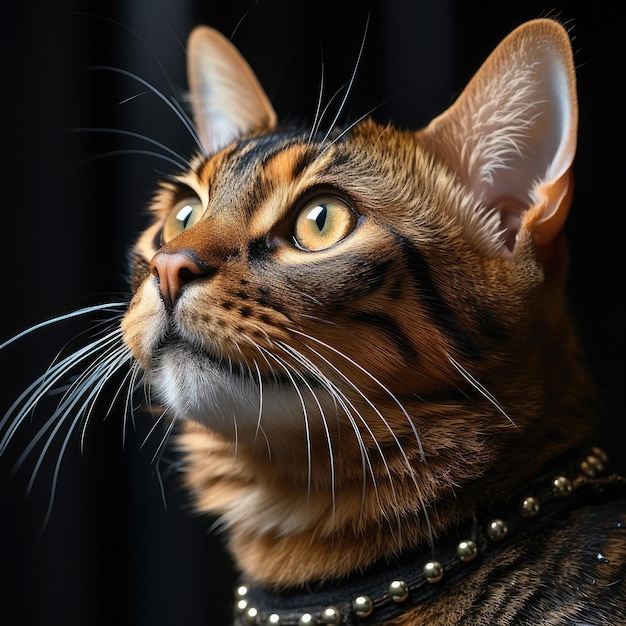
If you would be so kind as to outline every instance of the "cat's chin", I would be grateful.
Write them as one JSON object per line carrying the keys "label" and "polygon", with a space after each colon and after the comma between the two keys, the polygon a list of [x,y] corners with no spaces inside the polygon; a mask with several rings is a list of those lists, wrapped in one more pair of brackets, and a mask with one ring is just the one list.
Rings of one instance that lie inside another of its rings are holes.
{"label": "cat's chin", "polygon": [[217,359],[183,343],[176,343],[161,348],[148,375],[149,383],[170,415],[177,419],[191,419],[226,437],[236,439],[240,442],[255,443],[262,434],[293,442],[293,436],[301,437],[310,426],[312,420],[319,420],[323,412],[325,416],[337,414],[337,407],[322,387],[315,389],[312,384],[305,394],[289,381],[274,377],[264,376],[252,369]]}

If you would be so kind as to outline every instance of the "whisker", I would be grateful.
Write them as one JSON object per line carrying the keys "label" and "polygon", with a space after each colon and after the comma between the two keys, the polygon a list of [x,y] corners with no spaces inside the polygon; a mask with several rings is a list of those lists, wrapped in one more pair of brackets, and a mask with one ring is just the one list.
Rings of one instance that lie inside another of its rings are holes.
{"label": "whisker", "polygon": [[[134,427],[134,407],[132,403],[133,393],[138,389],[138,378],[142,373],[141,369],[136,361],[132,361],[131,366],[129,383],[127,387],[124,404],[122,430],[122,446],[125,447],[126,439],[126,435],[128,428],[128,416],[130,415]],[[118,393],[120,392],[126,379],[126,377],[120,386]],[[145,404],[149,404],[147,400]]]}
{"label": "whisker", "polygon": [[[346,395],[311,362],[308,358],[291,346],[282,342],[278,342],[279,347],[303,365],[315,378],[329,394],[335,403],[339,405],[348,419],[355,434],[360,449],[363,477],[362,500],[364,504],[367,486],[366,481],[367,474],[366,469],[369,471],[377,498],[378,494],[377,478],[375,473],[366,447],[354,417],[355,414],[369,433],[376,445],[378,445],[372,431],[367,423],[358,410]],[[378,446],[378,450],[385,465],[386,461],[383,451]],[[325,429],[328,426],[324,420]],[[387,467],[389,478],[391,476]],[[328,438],[331,433],[327,432]]]}
{"label": "whisker", "polygon": [[[428,530],[431,529],[429,515],[419,488],[416,473],[406,454],[404,448],[386,419],[375,405],[363,392],[360,388],[356,385],[336,366],[311,346],[303,344],[313,353],[341,376],[371,407],[390,433],[404,461],[405,466],[409,471],[412,481],[416,488],[416,493],[421,503]],[[421,442],[415,426],[404,408],[394,395],[371,374],[364,368],[358,365],[344,353],[307,334],[294,330],[295,333],[312,340],[328,348],[350,363],[358,366],[360,370],[371,378],[389,395],[400,408],[408,421],[416,438],[423,462],[425,457]],[[383,462],[392,490],[396,495],[392,473],[382,449],[366,420],[357,412],[362,422],[369,433]],[[399,510],[396,513],[399,531],[402,527]],[[432,535],[429,530],[429,535],[433,542]]]}
{"label": "whisker", "polygon": [[[265,441],[269,459],[271,462],[272,455],[270,442],[264,429],[263,429],[260,418],[258,419],[254,445],[256,445],[257,438],[259,433],[263,435]],[[238,362],[241,375],[244,375],[244,367],[248,370],[248,375],[250,378],[254,378],[251,368],[247,364],[240,346],[237,342],[233,342],[233,343],[241,355],[241,360]],[[258,344],[251,338],[247,335],[244,334],[243,337],[251,343],[254,347],[258,349]],[[228,358],[231,375],[233,372],[233,362],[230,356]],[[271,369],[271,366],[265,357],[264,358]],[[255,360],[255,366],[258,366]]]}
{"label": "whisker", "polygon": [[[163,459],[163,455],[167,447],[167,444],[178,420],[175,419],[171,419],[164,434],[163,435],[151,460],[151,464],[153,464],[155,469],[155,474],[158,484],[164,508],[167,510],[167,501],[163,476],[160,471],[159,467]],[[150,430],[151,434],[159,423],[160,424],[166,418],[166,412],[164,411],[155,422],[154,427]],[[144,441],[145,442],[149,436],[149,434]]]}
{"label": "whisker", "polygon": [[[54,365],[29,388],[32,393],[32,398],[23,403],[13,423],[0,444],[0,455],[11,440],[16,430],[32,412],[39,401],[56,382],[78,363],[88,358],[94,359],[85,372],[75,379],[65,392],[52,415],[44,424],[22,452],[12,470],[14,476],[42,439],[46,439],[31,472],[27,487],[27,493],[31,493],[36,479],[52,445],[62,428],[66,428],[53,468],[49,501],[42,527],[42,531],[46,526],[51,514],[55,498],[61,466],[71,439],[80,423],[84,423],[81,438],[81,449],[83,449],[86,428],[98,397],[115,372],[127,364],[130,357],[130,351],[121,344],[113,352],[106,352],[109,346],[118,342],[120,333],[114,330],[77,353],[67,357]],[[11,415],[24,398],[23,394],[7,414]],[[104,358],[98,361],[98,354],[105,354]]]}
{"label": "whisker", "polygon": [[144,91],[132,95],[127,97],[127,98],[120,100],[118,104],[123,105],[128,103],[145,95],[147,95],[151,93],[148,91]]}
{"label": "whisker", "polygon": [[[162,457],[163,453],[166,448],[167,443],[174,428],[176,424],[177,420],[171,419],[163,436],[151,460],[151,463],[154,463]],[[158,419],[156,423],[157,424],[165,419],[166,415],[164,411]],[[151,433],[153,430],[151,428]]]}
{"label": "whisker", "polygon": [[447,356],[449,361],[467,382],[475,389],[497,409],[512,425],[516,427],[514,420],[508,415],[506,411],[494,396],[473,376],[468,372],[466,368],[456,361],[449,353]]}
{"label": "whisker", "polygon": [[69,131],[73,133],[88,133],[113,134],[127,136],[149,143],[161,149],[177,160],[170,162],[177,163],[181,169],[187,169],[189,165],[185,157],[162,143],[148,136],[135,132],[123,129],[113,129],[94,127],[86,127],[84,128],[74,128]]}
{"label": "whisker", "polygon": [[317,133],[324,114],[320,115],[323,98],[325,79],[325,68],[323,60],[321,66],[321,70],[319,94],[317,101],[316,108],[310,133],[307,142],[307,146],[312,142],[313,138]]}
{"label": "whisker", "polygon": [[34,448],[50,427],[55,424],[40,454],[34,470],[31,475],[28,489],[30,491],[43,460],[57,433],[74,408],[82,401],[82,404],[72,421],[70,430],[74,429],[77,423],[83,419],[88,420],[96,400],[102,390],[112,375],[128,362],[129,351],[121,349],[117,352],[107,356],[104,360],[89,367],[86,373],[76,380],[57,407],[52,415],[25,449],[20,456],[14,467],[14,473],[18,470]]}
{"label": "whisker", "polygon": [[199,149],[201,149],[201,141],[195,128],[188,115],[183,111],[178,103],[169,99],[159,90],[136,74],[127,70],[121,68],[117,68],[113,66],[92,66],[88,69],[93,70],[109,71],[123,75],[131,79],[136,81],[145,87],[165,103],[176,116],[183,125],[190,135]]}
{"label": "whisker", "polygon": [[[175,93],[175,88],[166,69],[153,48],[148,44],[146,40],[139,35],[139,33],[122,22],[104,15],[87,12],[73,11],[72,14],[94,17],[101,20],[111,22],[117,27],[125,30],[133,36],[136,40],[140,42],[143,46],[150,54],[161,71],[164,78],[167,82],[172,93]],[[180,41],[167,22],[163,20],[175,39],[181,46],[185,50]]]}
{"label": "whisker", "polygon": [[[26,418],[35,408],[39,402],[49,391],[53,389],[60,379],[67,375],[77,364],[96,355],[110,345],[114,344],[118,341],[119,333],[114,331],[108,335],[92,342],[61,360],[53,365],[25,389],[6,412],[0,423],[0,432],[4,429],[10,419],[14,418],[0,442],[0,455],[2,454],[20,426]],[[70,385],[70,389],[75,387],[76,381]],[[60,400],[59,406],[64,405],[64,400]]]}
{"label": "whisker", "polygon": [[306,445],[307,453],[308,483],[308,497],[311,493],[312,469],[311,438],[309,417],[305,401],[299,387],[292,374],[291,369],[287,363],[282,359],[261,346],[257,344],[258,349],[263,352],[276,361],[279,367],[281,367],[289,379],[299,398],[302,409],[305,428]]}
{"label": "whisker", "polygon": [[369,26],[369,13],[368,16],[363,37],[361,43],[356,62],[343,99],[333,120],[321,143],[325,143],[336,125],[339,118],[348,99],[353,87],[358,69],[360,64],[365,45],[365,43]]}
{"label": "whisker", "polygon": [[344,129],[331,141],[325,144],[323,148],[319,152],[318,157],[321,157],[333,144],[337,142],[353,128],[373,113],[381,105],[377,105],[351,123],[351,124]]}
{"label": "whisker", "polygon": [[[80,378],[76,384],[84,385],[88,387],[92,386],[99,387],[98,392],[90,402],[90,409],[85,415],[85,419],[81,437],[81,450],[84,450],[84,444],[87,424],[95,403],[100,392],[105,385],[120,368],[131,360],[130,351],[125,344],[120,344],[116,351],[107,356],[105,360],[97,368],[93,368],[91,376],[83,382]],[[124,376],[117,390],[114,394],[105,413],[105,418],[109,416],[127,381],[132,379],[134,369],[131,367]],[[122,441],[124,444],[124,434],[122,431]]]}
{"label": "whisker", "polygon": [[261,422],[263,411],[263,384],[262,377],[259,366],[256,360],[254,360],[254,364],[256,369],[257,374],[257,378],[259,386],[259,406],[255,436],[255,446],[258,437],[260,426],[261,428]]}
{"label": "whisker", "polygon": [[0,351],[4,348],[25,336],[33,332],[52,324],[58,323],[79,316],[88,314],[97,311],[113,308],[119,308],[122,313],[128,304],[124,302],[113,302],[86,307],[57,317],[46,320],[28,328],[0,344]]}
{"label": "whisker", "polygon": [[182,164],[174,159],[160,153],[148,150],[138,149],[120,149],[98,154],[80,161],[78,165],[83,166],[101,159],[117,156],[130,155],[140,155],[147,156],[164,161],[174,166],[179,169],[186,169],[187,165],[186,164]]}
{"label": "whisker", "polygon": [[[312,341],[330,350],[357,368],[368,377],[383,390],[398,407],[402,412],[411,427],[423,461],[425,463],[425,455],[421,439],[413,422],[403,405],[387,387],[365,368],[343,353],[332,346],[312,336],[292,328],[292,332]],[[361,391],[331,363],[316,351],[314,351],[310,346],[306,346],[323,359],[340,374],[344,377],[347,382],[358,392],[362,395]],[[365,396],[362,396],[379,415],[381,414],[376,408]]]}
{"label": "whisker", "polygon": [[[333,520],[336,510],[336,489],[335,462],[331,436],[325,412],[313,388],[306,378],[298,372],[298,376],[302,381],[309,391],[315,402],[321,417],[322,424],[325,432],[325,436],[329,455],[329,460],[331,477],[332,510]],[[280,348],[303,364],[309,372],[314,372],[317,379],[318,375],[324,376],[312,363],[301,354],[290,346],[281,343]],[[325,384],[324,387],[331,396],[336,405],[336,401],[335,392],[330,390]]]}
{"label": "whisker", "polygon": [[252,10],[259,4],[259,0],[252,3],[239,20],[235,26],[231,34],[230,39],[232,40],[241,25],[247,17]]}

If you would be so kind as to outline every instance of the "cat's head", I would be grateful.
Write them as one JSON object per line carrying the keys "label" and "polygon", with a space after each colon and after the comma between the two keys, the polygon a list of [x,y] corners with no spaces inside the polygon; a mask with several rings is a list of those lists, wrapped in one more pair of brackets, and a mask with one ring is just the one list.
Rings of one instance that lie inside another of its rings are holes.
{"label": "cat's head", "polygon": [[[322,128],[317,120],[308,128],[281,127],[269,101],[250,68],[228,40],[210,28],[198,27],[189,38],[189,80],[194,118],[202,148],[189,170],[163,184],[153,203],[154,220],[135,246],[135,294],[122,324],[124,339],[147,376],[150,386],[171,416],[193,420],[256,454],[310,466],[317,458],[325,467],[353,463],[354,455],[392,464],[391,456],[431,458],[447,450],[478,450],[481,441],[535,425],[545,409],[544,370],[564,367],[566,349],[554,349],[568,334],[564,320],[562,229],[571,199],[571,171],[576,142],[577,110],[573,61],[567,32],[553,20],[536,20],[517,29],[495,50],[453,105],[421,131],[405,131],[363,120],[344,129]],[[565,386],[573,376],[563,372]]]}

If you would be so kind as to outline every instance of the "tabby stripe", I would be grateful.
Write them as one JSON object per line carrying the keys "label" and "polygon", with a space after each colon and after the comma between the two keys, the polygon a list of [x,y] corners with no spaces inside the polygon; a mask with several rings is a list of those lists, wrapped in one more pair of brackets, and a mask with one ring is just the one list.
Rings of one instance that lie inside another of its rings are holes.
{"label": "tabby stripe", "polygon": [[324,173],[327,174],[339,168],[349,162],[350,158],[348,154],[343,153],[335,154],[331,161],[327,164],[324,170]]}
{"label": "tabby stripe", "polygon": [[242,176],[249,171],[256,171],[259,163],[261,163],[263,167],[267,167],[269,163],[277,157],[280,157],[283,152],[301,140],[302,136],[299,134],[287,133],[289,134],[263,136],[250,139],[240,142],[239,147],[239,153],[235,162],[233,174],[236,176]]}
{"label": "tabby stripe", "polygon": [[464,617],[469,621],[478,623],[485,618],[485,606],[488,615],[499,614],[502,618],[505,614],[511,624],[517,623],[513,616],[520,616],[524,609],[530,607],[539,612],[546,592],[541,586],[537,586],[536,580],[523,572],[524,561],[522,556],[510,561],[506,561],[501,564],[495,564],[489,573],[488,582],[480,587],[479,593],[472,597],[471,608]]}
{"label": "tabby stripe", "polygon": [[414,364],[418,357],[418,355],[411,342],[410,338],[395,321],[388,315],[382,313],[362,312],[355,312],[350,315],[350,319],[362,324],[375,327],[377,331],[382,332],[394,346],[396,351],[407,364]]}
{"label": "tabby stripe", "polygon": [[294,179],[298,178],[310,164],[314,162],[317,157],[317,153],[311,148],[307,148],[300,153],[296,158],[294,162],[293,167],[292,175]]}
{"label": "tabby stripe", "polygon": [[248,199],[242,200],[241,208],[245,211],[245,218],[248,223],[268,190],[273,188],[277,182],[284,181],[292,183],[315,158],[315,154],[299,142],[302,136],[291,134],[277,138],[271,137],[261,137],[242,142],[240,152],[229,175],[232,180],[238,180],[241,188],[245,186],[247,178],[255,177],[250,189]]}
{"label": "tabby stripe", "polygon": [[139,252],[133,251],[129,260],[129,274],[131,286],[131,291],[133,294],[137,291],[144,280],[150,273],[150,264]]}
{"label": "tabby stripe", "polygon": [[412,277],[414,286],[421,304],[425,307],[432,323],[442,330],[443,334],[451,340],[458,353],[469,359],[476,360],[484,357],[484,350],[477,342],[473,341],[461,325],[453,310],[442,296],[434,280],[428,264],[418,248],[407,239],[397,233],[394,233],[403,250],[407,265]]}

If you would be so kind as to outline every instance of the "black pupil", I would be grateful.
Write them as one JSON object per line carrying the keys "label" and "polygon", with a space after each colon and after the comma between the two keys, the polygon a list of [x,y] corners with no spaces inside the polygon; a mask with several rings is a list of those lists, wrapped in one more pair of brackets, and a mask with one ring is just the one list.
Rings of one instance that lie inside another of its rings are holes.
{"label": "black pupil", "polygon": [[326,205],[320,205],[321,209],[315,218],[316,225],[320,231],[322,231],[326,222],[327,212],[328,211]]}

